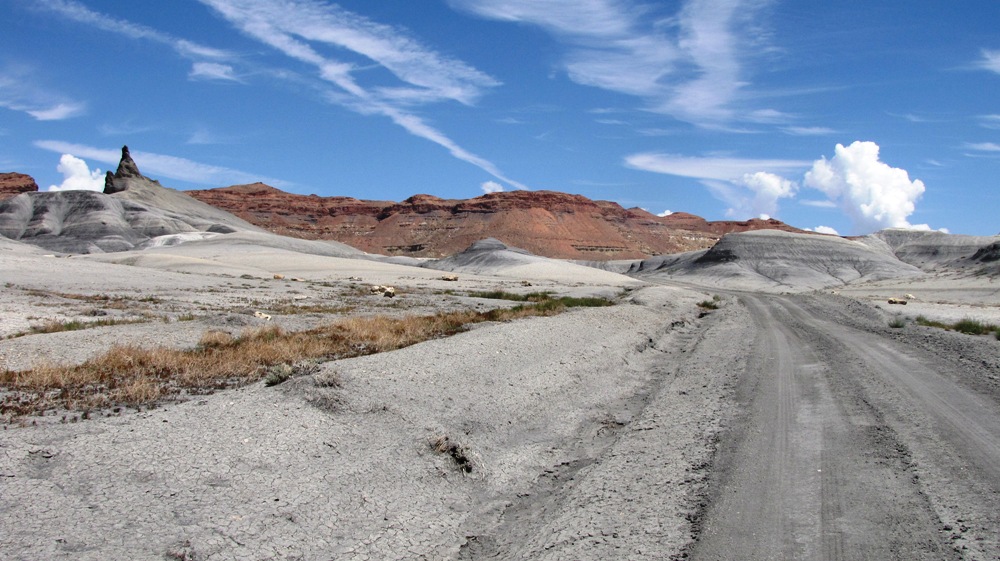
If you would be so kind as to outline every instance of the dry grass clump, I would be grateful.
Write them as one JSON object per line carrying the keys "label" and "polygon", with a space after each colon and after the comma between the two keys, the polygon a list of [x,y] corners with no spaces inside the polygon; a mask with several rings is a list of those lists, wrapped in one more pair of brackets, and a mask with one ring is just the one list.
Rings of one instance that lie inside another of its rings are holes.
{"label": "dry grass clump", "polygon": [[146,323],[150,319],[142,318],[106,318],[91,321],[71,320],[64,321],[52,319],[45,320],[41,324],[31,325],[29,331],[15,333],[7,336],[8,339],[37,334],[48,334],[67,331],[73,331],[99,327],[141,323]]}
{"label": "dry grass clump", "polygon": [[487,321],[507,321],[524,317],[559,314],[565,307],[543,304],[482,312],[466,311],[394,318],[383,316],[350,318],[312,330],[289,333],[274,325],[246,331],[235,337],[224,331],[207,331],[194,349],[143,348],[127,345],[114,346],[103,354],[78,365],[42,365],[28,371],[7,371],[0,373],[0,388],[8,390],[0,401],[0,414],[10,419],[57,408],[88,410],[120,405],[141,406],[183,393],[198,394],[253,382],[272,375],[276,384],[302,370],[293,366],[321,360],[331,360],[394,350],[431,339],[448,336],[461,331],[469,324]]}

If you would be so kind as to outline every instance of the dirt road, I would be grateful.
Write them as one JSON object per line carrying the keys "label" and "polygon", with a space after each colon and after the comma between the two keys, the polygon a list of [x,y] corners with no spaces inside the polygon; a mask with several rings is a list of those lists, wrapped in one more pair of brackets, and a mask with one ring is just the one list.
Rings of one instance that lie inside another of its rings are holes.
{"label": "dirt road", "polygon": [[754,321],[753,350],[737,388],[738,411],[723,438],[714,463],[709,501],[699,539],[690,550],[692,559],[998,559],[1000,555],[995,528],[1000,527],[1000,407],[997,399],[998,341],[911,325],[892,330],[877,311],[851,300],[831,297],[791,297],[743,295],[738,298],[749,310]]}

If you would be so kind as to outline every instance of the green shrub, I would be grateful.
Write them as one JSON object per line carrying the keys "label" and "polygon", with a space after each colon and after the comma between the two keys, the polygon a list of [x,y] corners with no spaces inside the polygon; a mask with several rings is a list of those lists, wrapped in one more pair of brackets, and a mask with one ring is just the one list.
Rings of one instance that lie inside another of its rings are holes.
{"label": "green shrub", "polygon": [[947,324],[942,322],[930,320],[923,316],[919,316],[914,320],[920,325],[948,330],[956,331],[967,334],[976,335],[983,335],[995,332],[998,339],[1000,339],[1000,326],[984,323],[975,319],[967,318],[959,321],[953,324]]}
{"label": "green shrub", "polygon": [[951,326],[941,322],[930,320],[924,316],[920,315],[915,320],[916,323],[923,326],[933,327],[943,329],[950,329]]}
{"label": "green shrub", "polygon": [[956,323],[952,326],[953,329],[962,333],[977,335],[983,335],[995,330],[996,326],[989,325],[973,319],[966,318]]}
{"label": "green shrub", "polygon": [[719,308],[719,305],[714,301],[710,300],[706,300],[701,302],[697,303],[697,306],[706,309],[714,310]]}
{"label": "green shrub", "polygon": [[889,322],[889,327],[894,328],[901,328],[905,327],[905,321],[901,317],[897,317]]}

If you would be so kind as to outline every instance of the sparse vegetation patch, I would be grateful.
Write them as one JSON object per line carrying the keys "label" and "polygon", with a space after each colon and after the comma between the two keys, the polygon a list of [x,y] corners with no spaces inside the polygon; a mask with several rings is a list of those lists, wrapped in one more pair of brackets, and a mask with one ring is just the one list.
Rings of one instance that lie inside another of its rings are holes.
{"label": "sparse vegetation patch", "polygon": [[105,353],[78,365],[42,365],[27,371],[5,371],[0,374],[0,388],[5,389],[0,405],[0,414],[9,419],[59,408],[88,411],[121,405],[136,406],[147,405],[171,396],[204,393],[254,382],[264,377],[273,385],[306,371],[294,366],[394,350],[427,340],[452,335],[465,329],[467,325],[489,321],[508,321],[525,317],[554,315],[576,305],[609,305],[607,300],[594,304],[588,299],[554,299],[543,302],[481,312],[465,311],[395,318],[383,316],[348,318],[329,325],[301,332],[287,332],[273,325],[246,331],[237,336],[221,331],[206,331],[196,348],[185,350],[159,348],[149,349],[128,345],[114,346]]}
{"label": "sparse vegetation patch", "polygon": [[8,339],[13,338],[36,334],[47,334],[68,331],[73,331],[99,327],[129,324],[142,323],[150,321],[145,318],[105,318],[91,321],[71,320],[62,321],[53,319],[47,320],[39,324],[32,325],[28,331],[14,333],[7,336]]}
{"label": "sparse vegetation patch", "polygon": [[995,333],[997,338],[1000,339],[1000,326],[995,325],[968,318],[959,321],[955,323],[951,324],[930,320],[923,316],[918,316],[914,321],[920,325],[948,330],[956,331],[967,334],[976,335],[982,335],[991,333]]}

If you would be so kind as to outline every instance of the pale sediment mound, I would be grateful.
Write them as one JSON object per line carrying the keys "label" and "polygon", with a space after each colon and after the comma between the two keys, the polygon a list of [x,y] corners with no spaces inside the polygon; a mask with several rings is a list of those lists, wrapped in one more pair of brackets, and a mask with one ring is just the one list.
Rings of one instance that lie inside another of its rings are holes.
{"label": "pale sediment mound", "polygon": [[641,278],[662,278],[742,290],[770,290],[791,291],[817,289],[844,285],[863,281],[921,276],[922,272],[916,267],[902,262],[884,248],[874,248],[864,243],[832,236],[801,234],[769,230],[731,234],[724,237],[709,250],[647,259],[633,266],[629,272]]}
{"label": "pale sediment mound", "polygon": [[486,275],[534,280],[546,280],[618,285],[627,285],[638,284],[634,280],[619,274],[569,262],[539,256],[519,248],[511,247],[496,239],[488,238],[474,243],[466,250],[446,258],[425,262],[423,267],[458,273]]}
{"label": "pale sediment mound", "polygon": [[160,236],[261,231],[256,227],[230,214],[195,200],[175,190],[163,187],[159,183],[140,174],[125,146],[119,171],[106,177],[106,193],[87,191],[26,192],[0,203],[0,235],[44,248],[50,251],[69,253],[98,253],[130,250]]}

